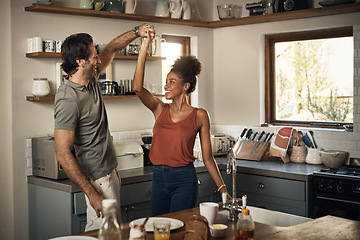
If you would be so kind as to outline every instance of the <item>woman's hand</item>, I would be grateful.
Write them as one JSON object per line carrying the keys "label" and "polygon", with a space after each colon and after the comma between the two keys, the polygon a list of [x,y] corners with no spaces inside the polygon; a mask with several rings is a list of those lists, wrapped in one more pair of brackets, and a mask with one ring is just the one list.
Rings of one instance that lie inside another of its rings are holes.
{"label": "woman's hand", "polygon": [[146,36],[146,37],[142,39],[142,43],[140,51],[143,50],[147,51],[152,41],[155,37],[155,32],[149,29],[149,31],[147,31]]}

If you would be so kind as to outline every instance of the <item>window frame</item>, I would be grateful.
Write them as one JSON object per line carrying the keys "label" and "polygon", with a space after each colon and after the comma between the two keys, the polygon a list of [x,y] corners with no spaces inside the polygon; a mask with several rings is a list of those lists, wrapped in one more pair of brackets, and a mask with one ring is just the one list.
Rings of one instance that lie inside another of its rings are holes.
{"label": "window frame", "polygon": [[342,128],[346,125],[353,125],[353,123],[331,122],[322,122],[300,121],[296,121],[276,120],[276,92],[275,81],[276,83],[275,74],[275,43],[281,42],[292,41],[311,40],[327,38],[346,37],[353,36],[353,26],[348,27],[332,28],[327,29],[313,30],[297,32],[292,32],[272,34],[265,35],[265,121],[267,124],[278,125],[283,125],[300,126],[309,127],[332,128]]}
{"label": "window frame", "polygon": [[167,35],[163,34],[165,35],[160,36],[167,41],[165,42],[177,43],[181,44],[183,46],[182,50],[182,54],[183,56],[187,56],[190,55],[190,37],[180,36],[171,35]]}

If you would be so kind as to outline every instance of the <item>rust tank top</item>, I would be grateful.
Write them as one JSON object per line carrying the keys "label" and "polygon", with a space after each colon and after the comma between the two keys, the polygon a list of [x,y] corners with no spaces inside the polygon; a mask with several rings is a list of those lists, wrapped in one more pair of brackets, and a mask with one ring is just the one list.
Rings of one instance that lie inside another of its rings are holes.
{"label": "rust tank top", "polygon": [[196,120],[197,107],[184,119],[178,122],[172,122],[170,115],[170,108],[167,103],[156,121],[153,128],[153,137],[149,156],[151,161],[155,165],[165,165],[173,167],[180,167],[185,166],[194,161],[193,150],[196,137],[198,131],[195,120]]}

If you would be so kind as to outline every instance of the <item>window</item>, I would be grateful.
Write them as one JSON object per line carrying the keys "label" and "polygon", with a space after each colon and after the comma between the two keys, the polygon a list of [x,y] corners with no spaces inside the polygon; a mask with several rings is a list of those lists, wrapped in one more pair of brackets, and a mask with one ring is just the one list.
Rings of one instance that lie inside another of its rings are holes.
{"label": "window", "polygon": [[166,81],[166,77],[175,61],[177,59],[181,56],[185,56],[190,55],[190,38],[188,37],[176,36],[166,35],[162,35],[162,38],[166,40],[161,43],[161,53],[162,57],[166,57],[166,60],[162,60],[162,86],[164,86]]}
{"label": "window", "polygon": [[353,70],[354,48],[352,27],[342,28],[267,35],[265,35],[265,42],[266,100],[266,122],[273,124],[303,125],[308,126],[313,125],[327,127],[343,127],[343,125],[352,125],[353,121]]}

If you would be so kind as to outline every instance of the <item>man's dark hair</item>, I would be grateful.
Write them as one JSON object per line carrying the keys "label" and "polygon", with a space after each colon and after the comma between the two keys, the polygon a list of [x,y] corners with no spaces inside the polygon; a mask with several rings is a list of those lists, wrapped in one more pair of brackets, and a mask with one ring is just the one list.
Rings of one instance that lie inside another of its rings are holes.
{"label": "man's dark hair", "polygon": [[89,34],[85,33],[79,33],[77,34],[73,34],[66,38],[62,45],[61,54],[62,61],[63,61],[61,66],[64,71],[70,76],[76,72],[77,70],[78,65],[76,61],[76,60],[83,59],[88,60],[89,57],[91,53],[90,48],[89,49],[90,44],[93,44],[93,40],[91,36]]}

